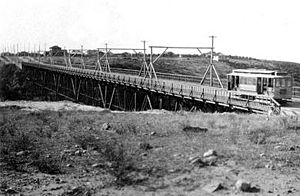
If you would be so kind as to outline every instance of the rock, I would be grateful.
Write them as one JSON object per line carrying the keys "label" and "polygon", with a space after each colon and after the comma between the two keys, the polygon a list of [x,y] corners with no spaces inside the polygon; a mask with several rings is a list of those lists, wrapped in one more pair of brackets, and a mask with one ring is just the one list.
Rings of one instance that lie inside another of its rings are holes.
{"label": "rock", "polygon": [[147,156],[147,153],[141,153],[140,156]]}
{"label": "rock", "polygon": [[196,165],[200,167],[202,167],[206,165],[207,164],[203,162],[201,158],[202,157],[196,156],[198,157],[191,157],[189,158],[189,162],[194,165]]}
{"label": "rock", "polygon": [[295,147],[293,146],[292,145],[289,149],[289,151],[295,151]]}
{"label": "rock", "polygon": [[139,144],[140,149],[145,150],[149,150],[153,148],[149,143],[143,142]]}
{"label": "rock", "polygon": [[211,149],[209,150],[203,154],[203,157],[216,156],[217,156],[217,154],[215,150]]}
{"label": "rock", "polygon": [[262,153],[258,156],[263,157],[267,156],[264,154],[266,153]]}
{"label": "rock", "polygon": [[26,152],[24,151],[19,151],[21,152],[17,152],[16,155],[17,156],[21,156],[25,155]]}
{"label": "rock", "polygon": [[62,152],[65,154],[69,154],[72,153],[72,150],[68,149],[66,149]]}
{"label": "rock", "polygon": [[81,154],[83,153],[79,150],[75,151],[74,155],[79,156],[83,155]]}
{"label": "rock", "polygon": [[216,181],[214,182],[213,182],[204,186],[202,189],[209,193],[212,193],[216,191],[224,188],[222,184],[220,182]]}
{"label": "rock", "polygon": [[110,127],[109,123],[103,123],[102,126],[102,130],[108,130]]}
{"label": "rock", "polygon": [[237,190],[245,192],[249,192],[251,188],[251,183],[243,179],[239,179],[235,184],[235,186]]}
{"label": "rock", "polygon": [[68,164],[65,166],[69,167],[73,167],[73,165],[72,164]]}
{"label": "rock", "polygon": [[87,150],[83,150],[82,153],[85,154],[87,153]]}
{"label": "rock", "polygon": [[211,166],[216,164],[217,160],[217,156],[208,156],[210,157],[206,157],[202,159],[203,163],[205,163],[207,165]]}
{"label": "rock", "polygon": [[183,156],[183,155],[179,153],[180,154],[174,154],[173,157],[179,157]]}
{"label": "rock", "polygon": [[187,126],[188,127],[184,127],[183,130],[185,132],[192,132],[197,133],[204,132],[204,133],[208,131],[208,129],[206,128],[197,127]]}
{"label": "rock", "polygon": [[96,163],[91,166],[94,168],[103,167],[103,164],[97,163]]}
{"label": "rock", "polygon": [[154,131],[149,134],[152,136],[156,135],[156,132]]}
{"label": "rock", "polygon": [[275,146],[274,149],[277,150],[281,148],[281,146]]}
{"label": "rock", "polygon": [[272,164],[267,164],[266,163],[265,168],[268,168],[272,170],[275,170],[275,166]]}
{"label": "rock", "polygon": [[113,168],[113,163],[111,162],[106,162],[105,164],[106,166],[111,168],[112,166]]}
{"label": "rock", "polygon": [[74,147],[76,148],[80,148],[80,146],[76,144]]}

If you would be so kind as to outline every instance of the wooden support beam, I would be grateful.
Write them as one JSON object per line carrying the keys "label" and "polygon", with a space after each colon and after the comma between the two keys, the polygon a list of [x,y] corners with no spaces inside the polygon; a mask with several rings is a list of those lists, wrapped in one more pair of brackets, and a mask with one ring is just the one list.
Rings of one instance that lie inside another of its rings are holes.
{"label": "wooden support beam", "polygon": [[101,100],[104,108],[106,108],[106,105],[103,95],[100,83],[98,83],[98,87],[100,95]]}
{"label": "wooden support beam", "polygon": [[123,99],[123,103],[124,111],[126,111],[126,106],[127,96],[126,89],[125,87],[124,92],[123,97],[124,95]]}
{"label": "wooden support beam", "polygon": [[153,110],[153,109],[149,95],[146,96],[151,110]]}
{"label": "wooden support beam", "polygon": [[162,109],[163,101],[163,100],[160,96],[159,98],[159,109]]}
{"label": "wooden support beam", "polygon": [[[105,103],[105,107],[107,103],[107,84],[105,84],[105,92],[104,93],[106,94],[104,95],[104,103]],[[105,108],[106,108],[106,107]]]}
{"label": "wooden support beam", "polygon": [[80,79],[79,78],[79,82],[76,94],[76,100],[78,103],[79,99],[80,92],[82,80]]}
{"label": "wooden support beam", "polygon": [[111,107],[114,96],[116,88],[115,86],[113,89],[113,90],[110,101],[108,109],[112,108]]}
{"label": "wooden support beam", "polygon": [[134,92],[134,111],[138,110],[137,109],[137,94],[138,93]]}

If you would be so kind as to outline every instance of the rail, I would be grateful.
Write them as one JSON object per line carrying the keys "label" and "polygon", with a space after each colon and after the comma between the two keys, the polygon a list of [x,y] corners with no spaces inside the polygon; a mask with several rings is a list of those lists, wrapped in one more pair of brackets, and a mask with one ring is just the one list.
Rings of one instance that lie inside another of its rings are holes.
{"label": "rail", "polygon": [[214,87],[204,86],[194,83],[177,81],[163,78],[157,80],[148,78],[141,77],[136,75],[128,75],[130,74],[97,71],[89,69],[83,69],[72,67],[68,67],[56,65],[52,65],[42,64],[23,62],[23,66],[34,67],[34,68],[50,70],[50,71],[61,72],[73,75],[95,79],[128,86],[133,86],[139,88],[144,89],[155,92],[158,92],[175,96],[207,102],[245,110],[264,113],[269,111],[272,105],[280,111],[280,107],[275,104],[272,104],[272,99],[265,97],[264,101],[260,100],[260,101],[241,98],[234,92],[228,91],[224,89]]}

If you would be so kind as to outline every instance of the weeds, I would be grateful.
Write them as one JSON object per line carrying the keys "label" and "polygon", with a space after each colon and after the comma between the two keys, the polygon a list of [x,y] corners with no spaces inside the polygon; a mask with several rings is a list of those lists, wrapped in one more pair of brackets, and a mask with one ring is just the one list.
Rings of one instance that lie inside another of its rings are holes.
{"label": "weeds", "polygon": [[1,123],[0,130],[1,137],[0,138],[0,161],[5,164],[7,169],[10,169],[20,171],[25,171],[29,165],[32,166],[37,167],[38,170],[44,173],[53,174],[61,173],[62,171],[60,166],[61,164],[58,158],[45,157],[43,156],[49,142],[48,138],[50,138],[53,130],[51,128],[45,132],[43,126],[36,127],[35,129],[27,129],[18,125],[14,117],[11,117],[11,121],[5,118],[4,117]]}
{"label": "weeds", "polygon": [[79,145],[84,149],[92,148],[96,148],[97,146],[97,139],[92,135],[88,133],[79,133],[81,134],[77,134],[73,136],[73,139],[75,143]]}
{"label": "weeds", "polygon": [[250,129],[247,134],[248,139],[253,143],[256,144],[266,144],[268,138],[273,135],[275,130],[269,127],[260,127],[258,128]]}

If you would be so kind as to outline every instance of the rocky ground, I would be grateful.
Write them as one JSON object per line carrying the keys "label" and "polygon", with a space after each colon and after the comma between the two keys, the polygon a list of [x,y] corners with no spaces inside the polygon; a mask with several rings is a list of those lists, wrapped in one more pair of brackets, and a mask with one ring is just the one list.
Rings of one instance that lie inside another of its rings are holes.
{"label": "rocky ground", "polygon": [[28,103],[24,105],[1,103],[0,114],[0,194],[31,195],[300,195],[300,123],[297,118],[273,116],[268,119],[263,115],[226,113],[222,114],[215,114],[157,111],[131,113],[127,112],[112,112],[104,110],[83,107],[66,102],[53,103],[48,107],[43,103],[43,108],[35,107],[35,103]]}

